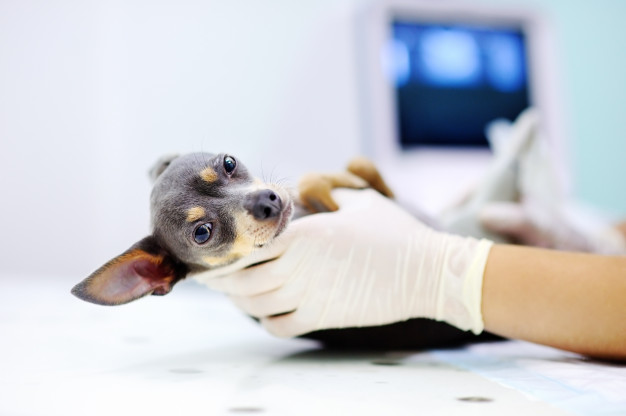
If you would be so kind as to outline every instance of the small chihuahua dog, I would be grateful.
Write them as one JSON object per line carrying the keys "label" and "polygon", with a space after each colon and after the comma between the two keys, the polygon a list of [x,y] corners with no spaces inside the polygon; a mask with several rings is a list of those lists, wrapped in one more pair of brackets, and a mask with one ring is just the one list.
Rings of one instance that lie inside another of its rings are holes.
{"label": "small chihuahua dog", "polygon": [[227,266],[269,243],[285,229],[294,214],[299,216],[318,211],[329,211],[338,209],[330,195],[331,189],[337,187],[363,188],[370,185],[391,198],[391,192],[372,163],[362,158],[352,160],[346,172],[334,174],[310,174],[301,179],[299,198],[294,197],[289,190],[279,185],[265,183],[251,176],[245,166],[233,156],[226,154],[193,153],[181,156],[172,156],[161,158],[149,172],[154,184],[151,196],[151,216],[153,232],[132,246],[127,251],[111,260],[73,288],[72,293],[85,301],[105,305],[124,304],[149,294],[162,295],[168,294],[176,283],[187,276]]}
{"label": "small chihuahua dog", "polygon": [[[191,153],[186,155],[165,157],[159,160],[149,173],[154,183],[151,195],[151,212],[152,234],[140,240],[123,253],[109,261],[72,289],[72,293],[83,300],[102,305],[117,305],[127,303],[147,295],[164,295],[170,292],[175,284],[186,277],[227,267],[267,244],[283,232],[292,218],[321,211],[333,211],[339,209],[331,196],[331,190],[338,187],[359,188],[371,187],[389,197],[394,197],[373,163],[363,158],[356,158],[349,163],[346,171],[333,174],[306,174],[299,182],[299,195],[295,196],[286,188],[254,178],[240,161],[228,154]],[[331,347],[348,348],[419,348],[454,345],[478,339],[473,334],[459,330],[447,324],[426,319],[413,319],[408,321],[377,327],[322,330],[304,336],[318,340]]]}

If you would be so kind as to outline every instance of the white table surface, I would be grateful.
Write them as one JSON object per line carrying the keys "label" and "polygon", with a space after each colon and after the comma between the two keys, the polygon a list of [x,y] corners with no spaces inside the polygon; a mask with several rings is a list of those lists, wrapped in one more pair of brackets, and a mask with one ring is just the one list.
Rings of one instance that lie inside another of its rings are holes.
{"label": "white table surface", "polygon": [[221,414],[310,415],[354,414],[359,415],[500,415],[626,414],[626,366],[590,362],[572,354],[518,342],[487,344],[455,350],[365,353],[325,351],[311,341],[274,339],[222,297],[192,282],[182,282],[166,297],[150,297],[121,307],[103,307],[85,303],[68,294],[75,281],[50,277],[30,278],[2,275],[0,297],[0,415],[210,415]]}

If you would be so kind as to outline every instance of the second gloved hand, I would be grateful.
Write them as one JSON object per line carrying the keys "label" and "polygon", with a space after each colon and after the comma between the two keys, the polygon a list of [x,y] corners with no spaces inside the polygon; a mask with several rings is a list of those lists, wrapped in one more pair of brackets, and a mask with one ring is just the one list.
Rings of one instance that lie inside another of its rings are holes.
{"label": "second gloved hand", "polygon": [[432,230],[414,218],[392,201],[371,190],[337,190],[332,194],[341,207],[337,212],[311,215],[294,221],[289,228],[272,246],[257,253],[257,258],[277,258],[271,261],[223,276],[201,280],[212,288],[228,293],[236,304],[249,315],[259,318],[263,326],[273,334],[284,337],[295,336],[322,329],[381,325],[421,317],[445,321],[459,328],[479,333],[483,328],[481,309],[482,278],[491,242],[455,236]]}

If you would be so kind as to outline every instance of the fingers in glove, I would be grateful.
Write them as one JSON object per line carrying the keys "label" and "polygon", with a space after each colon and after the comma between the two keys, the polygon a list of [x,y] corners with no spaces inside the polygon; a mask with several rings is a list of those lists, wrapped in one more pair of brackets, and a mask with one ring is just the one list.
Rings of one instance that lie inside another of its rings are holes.
{"label": "fingers in glove", "polygon": [[290,229],[280,236],[280,249],[284,249],[284,253],[276,259],[251,266],[247,268],[216,279],[209,286],[224,293],[235,296],[255,296],[275,290],[283,286],[291,280],[300,277],[301,269],[317,255],[320,249],[315,245],[312,249],[308,240],[314,233],[318,232],[319,225],[316,221],[320,216],[333,214],[319,214],[294,221]]}
{"label": "fingers in glove", "polygon": [[366,189],[359,191],[344,189],[335,189],[332,193],[333,198],[340,205],[340,212],[348,216],[353,212],[365,212],[374,219],[381,212],[387,210],[393,211],[395,215],[413,217],[405,210],[399,209],[396,203],[391,199],[385,197],[378,192],[372,189]]}
{"label": "fingers in glove", "polygon": [[266,273],[263,269],[265,265],[259,265],[242,270],[226,276],[216,277],[206,284],[212,289],[234,296],[253,296],[271,291],[281,287],[284,283],[284,276],[274,273]]}
{"label": "fingers in glove", "polygon": [[260,320],[261,325],[269,332],[275,336],[283,338],[287,338],[299,336],[316,330],[311,325],[310,321],[306,320],[299,311],[293,312],[281,315],[264,318]]}
{"label": "fingers in glove", "polygon": [[203,274],[200,278],[202,282],[212,289],[234,296],[252,296],[273,290],[284,284],[286,276],[281,268],[274,265],[298,237],[298,233],[293,230],[288,230],[270,245],[256,251],[244,259],[244,263],[238,262],[216,270],[214,275],[210,271]]}
{"label": "fingers in glove", "polygon": [[275,290],[253,296],[231,296],[231,300],[241,309],[249,315],[257,318],[261,318],[284,314],[295,311],[299,305],[302,295],[295,285],[287,285]]}

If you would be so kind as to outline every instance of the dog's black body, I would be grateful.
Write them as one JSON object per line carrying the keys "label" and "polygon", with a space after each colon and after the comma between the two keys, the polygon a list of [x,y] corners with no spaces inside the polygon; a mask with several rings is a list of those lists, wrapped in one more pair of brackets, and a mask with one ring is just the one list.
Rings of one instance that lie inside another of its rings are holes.
{"label": "dog's black body", "polygon": [[455,347],[469,343],[501,340],[502,338],[486,332],[476,335],[470,332],[462,331],[448,324],[428,319],[418,318],[381,326],[322,330],[303,335],[302,337],[319,341],[329,348],[359,350],[412,350],[436,348],[446,348]]}

